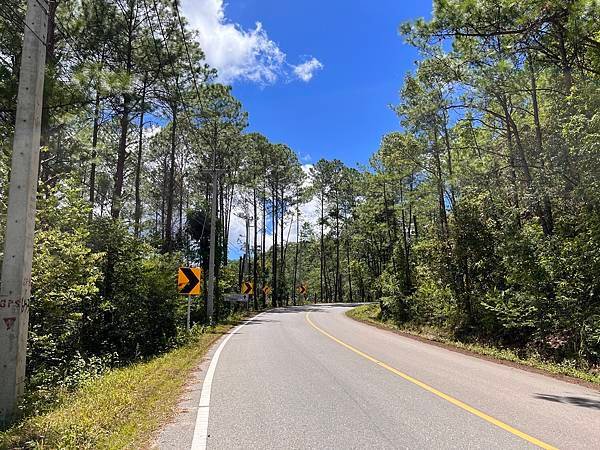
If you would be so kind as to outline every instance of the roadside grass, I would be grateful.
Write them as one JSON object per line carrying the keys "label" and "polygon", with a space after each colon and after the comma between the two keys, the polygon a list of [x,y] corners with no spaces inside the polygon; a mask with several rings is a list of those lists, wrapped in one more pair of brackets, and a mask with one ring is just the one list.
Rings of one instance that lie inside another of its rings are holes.
{"label": "roadside grass", "polygon": [[475,343],[465,343],[453,339],[449,333],[443,330],[430,327],[399,326],[391,320],[382,320],[380,307],[377,303],[360,306],[346,312],[347,316],[355,320],[378,327],[417,337],[421,339],[443,344],[446,346],[453,347],[464,352],[469,352],[502,361],[507,361],[519,365],[528,367],[554,375],[569,377],[591,383],[600,385],[600,372],[585,371],[575,367],[575,363],[570,361],[557,363],[544,360],[538,355],[531,355],[525,358],[520,357],[514,350]]}
{"label": "roadside grass", "polygon": [[114,370],[86,384],[72,393],[57,392],[58,400],[51,411],[26,418],[0,434],[0,449],[121,449],[146,448],[160,426],[173,416],[178,401],[191,374],[212,344],[237,323],[237,318],[215,327],[196,330],[187,344],[149,361]]}

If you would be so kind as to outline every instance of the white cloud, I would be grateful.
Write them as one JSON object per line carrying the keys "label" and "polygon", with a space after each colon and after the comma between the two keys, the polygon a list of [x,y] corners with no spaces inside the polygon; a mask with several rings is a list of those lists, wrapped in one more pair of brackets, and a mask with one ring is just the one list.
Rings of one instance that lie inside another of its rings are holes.
{"label": "white cloud", "polygon": [[147,126],[144,129],[144,137],[148,139],[152,138],[157,135],[161,132],[163,128],[159,125],[154,123]]}
{"label": "white cloud", "polygon": [[[246,223],[244,217],[252,215],[252,211],[247,208],[238,194],[232,214],[230,224],[229,242],[230,258],[237,258],[244,253],[246,233]],[[320,200],[315,196],[307,202],[300,205],[300,228],[307,222],[313,230],[317,230],[320,217]],[[284,225],[284,241],[291,242],[295,242],[297,235],[297,223],[295,207],[292,207],[286,214]],[[273,235],[270,225],[271,218],[267,217],[267,230],[265,242],[265,246],[267,251],[273,246]],[[312,184],[309,175],[313,164],[302,164],[302,169],[307,176],[303,183],[303,187],[307,188]],[[249,242],[250,247],[253,248],[254,237],[253,222],[251,219]],[[260,209],[259,207],[258,233],[260,238],[262,234],[262,218]],[[258,242],[259,247],[263,242]],[[277,239],[279,243],[280,235]]]}
{"label": "white cloud", "polygon": [[314,64],[313,60],[322,67],[321,63],[314,58],[298,66],[289,65],[286,61],[286,54],[279,48],[278,44],[271,40],[260,22],[256,22],[254,29],[244,29],[238,24],[231,22],[226,18],[224,0],[183,0],[183,8],[192,28],[198,32],[198,40],[206,56],[207,63],[218,70],[218,78],[220,82],[229,83],[240,80],[244,80],[262,84],[272,84],[282,77],[288,78],[289,67],[293,70],[294,74],[305,81],[309,81],[316,69],[305,65]]}
{"label": "white cloud", "polygon": [[311,159],[312,161],[312,156],[309,154],[304,154],[300,152],[298,155],[301,162],[306,163],[310,163]]}
{"label": "white cloud", "polygon": [[300,65],[292,66],[295,75],[300,79],[305,82],[309,82],[313,77],[316,71],[323,69],[323,64],[319,60],[314,57],[301,64]]}

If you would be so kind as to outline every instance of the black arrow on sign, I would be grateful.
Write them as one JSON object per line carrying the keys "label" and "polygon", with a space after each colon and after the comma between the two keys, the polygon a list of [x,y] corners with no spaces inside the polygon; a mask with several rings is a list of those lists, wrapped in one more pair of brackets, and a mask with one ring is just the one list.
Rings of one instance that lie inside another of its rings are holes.
{"label": "black arrow on sign", "polygon": [[190,294],[194,289],[200,282],[199,278],[195,274],[191,268],[181,268],[181,270],[184,274],[188,280],[187,285],[179,292],[182,294]]}
{"label": "black arrow on sign", "polygon": [[243,287],[242,292],[243,290],[243,295],[252,295],[253,286],[252,285],[250,282],[243,282]]}

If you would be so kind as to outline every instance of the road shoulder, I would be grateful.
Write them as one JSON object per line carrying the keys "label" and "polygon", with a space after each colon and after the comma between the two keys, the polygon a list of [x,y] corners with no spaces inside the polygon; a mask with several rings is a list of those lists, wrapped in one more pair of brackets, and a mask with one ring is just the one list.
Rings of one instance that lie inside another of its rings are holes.
{"label": "road shoulder", "polygon": [[355,308],[346,312],[344,316],[353,321],[410,339],[423,343],[448,350],[465,355],[502,365],[546,376],[554,379],[600,391],[600,383],[589,381],[560,373],[556,373],[522,362],[504,359],[485,354],[466,348],[460,347],[458,343],[455,344],[451,342],[438,340],[421,335],[412,333],[398,329],[385,323],[368,318],[361,317],[351,313],[357,308]]}
{"label": "road shoulder", "polygon": [[228,334],[224,334],[223,336],[213,343],[208,351],[202,358],[196,369],[191,372],[189,378],[179,399],[173,415],[168,422],[165,423],[157,433],[150,448],[154,449],[169,450],[178,450],[191,447],[196,422],[196,418],[204,380],[211,361],[214,354]]}
{"label": "road shoulder", "polygon": [[157,432],[150,448],[164,450],[177,450],[191,448],[193,441],[203,386],[212,360],[222,343],[242,324],[253,319],[257,314],[249,314],[235,325],[231,326],[226,333],[214,342],[203,356],[195,369],[190,374],[171,417]]}

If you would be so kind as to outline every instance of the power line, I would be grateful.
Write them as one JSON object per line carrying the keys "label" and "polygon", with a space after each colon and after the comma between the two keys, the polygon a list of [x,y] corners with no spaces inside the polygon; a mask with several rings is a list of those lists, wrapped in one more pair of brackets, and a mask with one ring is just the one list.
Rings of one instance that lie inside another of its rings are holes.
{"label": "power line", "polygon": [[[20,27],[14,21],[15,18],[23,25],[29,29],[40,42],[47,48],[48,42],[48,36],[45,42],[35,33],[21,16],[19,16],[19,12],[26,15],[26,11],[16,5],[16,10],[10,10],[9,15],[13,13],[13,19],[6,15],[2,15],[5,19],[10,21],[15,27],[18,33],[20,31]],[[76,49],[76,45],[71,41],[68,43],[74,55],[78,57],[80,61],[84,61],[86,58],[80,54]],[[47,17],[49,16],[49,9],[40,1],[44,0],[35,0],[36,3]],[[68,81],[62,81],[74,99],[80,97],[79,93],[74,92],[67,82]],[[55,24],[66,39],[70,39],[70,37],[61,27],[60,23],[55,16]],[[3,14],[7,14],[6,10]]]}
{"label": "power line", "polygon": [[[154,34],[154,30],[150,21],[150,15],[148,9],[147,1],[143,0],[145,10],[146,14],[146,18],[151,34],[159,67],[159,72],[161,72],[163,65],[157,40]],[[190,116],[185,100],[180,89],[178,78],[176,76],[175,81],[175,86],[179,97],[180,97],[183,108],[192,129],[193,135],[197,146],[199,146],[197,131],[193,124],[193,120]],[[161,19],[157,8],[156,0],[153,0],[154,8],[161,32],[165,49],[173,72],[176,73],[174,62],[169,50]],[[194,83],[199,104],[201,104],[201,97],[195,79],[195,75],[193,71],[194,77]],[[207,215],[203,213],[204,217],[201,235],[203,236],[207,221]],[[184,139],[189,148],[191,147],[186,135],[183,133]],[[191,63],[191,58],[188,51],[189,60]]]}
{"label": "power line", "polygon": [[184,47],[187,55],[188,62],[192,75],[192,79],[195,90],[197,95],[200,108],[202,109],[202,105],[201,96],[198,86],[196,78],[196,73],[194,69],[185,32],[185,28],[180,14],[177,0],[173,2],[175,12],[181,29],[182,39],[184,43]]}
{"label": "power line", "polygon": [[[24,25],[41,44],[45,47],[47,44],[29,25],[23,17],[18,16],[16,11],[7,10],[2,13],[3,9],[0,9],[0,15],[6,20],[15,25],[18,30],[20,25]],[[15,18],[19,23],[17,24],[14,22]]]}
{"label": "power line", "polygon": [[[209,323],[213,322],[215,284],[216,278],[215,267],[216,233],[217,201],[217,175],[223,171],[216,170],[216,149],[212,148],[212,187],[211,210],[210,250],[209,261],[208,296],[207,297],[207,314],[209,318]],[[183,34],[183,40],[185,44],[191,71],[194,78],[194,82],[196,89],[195,74],[191,63],[191,59],[184,31]],[[197,89],[199,105],[202,109],[202,100]],[[162,29],[162,24],[159,17],[159,24],[164,37],[164,32]],[[180,26],[183,25],[179,14],[178,14]],[[177,4],[175,0],[174,5],[177,11]],[[153,0],[156,10],[156,0]]]}
{"label": "power line", "polygon": [[[180,88],[178,76],[176,74],[175,79],[175,85],[176,93],[181,100],[181,105],[194,132],[193,135],[197,146],[200,146],[198,141],[197,130],[193,126],[193,121]],[[177,73],[171,53],[169,49],[163,26],[158,10],[156,0],[153,0],[154,8],[161,33],[165,50],[173,73]],[[146,19],[151,33],[156,55],[159,65],[159,72],[162,72],[163,62],[161,58],[158,42],[154,34],[154,30],[151,23],[148,8],[147,1],[143,0],[146,13]],[[186,143],[189,147],[189,142],[187,142],[187,136],[184,135],[184,139],[186,140]],[[197,99],[200,103],[200,98]]]}
{"label": "power line", "polygon": [[[191,74],[192,74],[192,81],[195,89],[199,107],[202,112],[202,100],[199,87],[196,78],[196,72],[194,68],[185,32],[185,29],[181,15],[179,10],[178,1],[174,0],[173,5],[179,24],[181,32],[183,42],[186,53]],[[204,221],[202,229],[202,235],[203,235],[207,219],[207,215],[205,213],[204,217]],[[216,177],[216,173],[212,175]]]}
{"label": "power line", "polygon": [[[56,10],[53,16],[54,26],[58,29],[73,53],[81,62],[86,61],[87,58],[83,55],[80,54],[77,48],[77,44],[74,42],[72,37],[65,25],[62,24],[57,15]],[[49,6],[50,2],[56,4],[56,0],[51,0],[48,4],[48,9],[46,10],[39,0],[35,0],[38,5],[42,8],[48,16],[50,12]]]}

